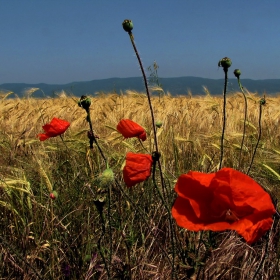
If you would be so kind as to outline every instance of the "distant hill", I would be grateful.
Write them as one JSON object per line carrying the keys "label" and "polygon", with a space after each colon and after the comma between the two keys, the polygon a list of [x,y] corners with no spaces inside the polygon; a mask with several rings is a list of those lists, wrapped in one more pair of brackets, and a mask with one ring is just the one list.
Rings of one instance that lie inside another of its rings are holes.
{"label": "distant hill", "polygon": [[[14,83],[6,83],[0,85],[0,91],[11,91],[20,97],[22,97],[26,91],[26,89],[33,88],[38,88],[41,89],[37,91],[31,96],[38,97],[49,96],[51,97],[56,95],[63,91],[77,96],[86,95],[93,95],[97,92],[115,92],[120,93],[120,91],[133,90],[140,92],[145,92],[144,83],[142,77],[133,77],[131,78],[113,78],[80,82],[74,82],[66,84],[48,84],[42,83],[36,84]],[[212,95],[220,95],[223,93],[224,81],[223,79],[211,79],[195,77],[189,77],[167,78],[161,78],[159,79],[164,91],[169,92],[173,95],[187,95],[189,91],[194,95],[204,95],[205,93],[203,87],[206,87]],[[251,92],[274,94],[280,92],[280,79],[271,79],[261,80],[243,79],[241,84]],[[236,79],[228,79],[228,91],[231,92],[239,91],[238,85]]]}

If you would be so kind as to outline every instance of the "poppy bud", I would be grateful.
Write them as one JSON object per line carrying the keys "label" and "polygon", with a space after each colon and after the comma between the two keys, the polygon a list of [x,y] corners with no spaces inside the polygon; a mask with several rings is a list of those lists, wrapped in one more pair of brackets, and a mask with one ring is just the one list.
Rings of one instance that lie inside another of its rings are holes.
{"label": "poppy bud", "polygon": [[83,108],[87,111],[89,108],[91,104],[91,99],[88,97],[83,95],[78,102],[78,106]]}
{"label": "poppy bud", "polygon": [[124,30],[129,33],[131,32],[133,28],[133,24],[131,20],[127,19],[123,21],[122,25]]}
{"label": "poppy bud", "polygon": [[239,69],[235,69],[234,72],[233,72],[236,78],[239,78],[241,74],[241,71]]}
{"label": "poppy bud", "polygon": [[162,121],[156,121],[156,123],[155,124],[157,128],[161,128],[163,124]]}
{"label": "poppy bud", "polygon": [[105,169],[100,177],[99,177],[101,185],[104,186],[105,186],[113,182],[114,180],[114,174],[111,168],[106,168],[108,169]]}
{"label": "poppy bud", "polygon": [[50,193],[50,197],[53,201],[54,200],[58,197],[58,193],[56,191],[52,191],[54,192]]}
{"label": "poppy bud", "polygon": [[226,57],[225,57],[219,61],[218,64],[219,67],[223,67],[224,70],[229,68],[231,66],[232,62],[230,58]]}

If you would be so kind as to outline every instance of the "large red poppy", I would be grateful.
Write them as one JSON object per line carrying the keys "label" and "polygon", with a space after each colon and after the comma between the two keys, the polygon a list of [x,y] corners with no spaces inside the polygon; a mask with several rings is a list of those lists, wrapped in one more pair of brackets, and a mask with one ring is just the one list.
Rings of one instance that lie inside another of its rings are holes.
{"label": "large red poppy", "polygon": [[117,128],[117,130],[126,138],[137,137],[144,141],[146,140],[146,133],[143,127],[142,127],[138,124],[128,119],[123,119],[118,123]]}
{"label": "large red poppy", "polygon": [[132,187],[138,183],[145,181],[151,175],[152,157],[151,155],[147,154],[137,154],[130,152],[126,154],[126,164],[123,170],[123,175],[124,181],[128,187]]}
{"label": "large red poppy", "polygon": [[268,193],[250,177],[242,173],[231,168],[224,168],[215,173],[208,174],[197,172],[190,172],[180,176],[176,184],[175,189],[178,195],[172,208],[172,214],[178,225],[187,229],[195,231],[204,230],[220,231],[227,230],[235,230],[250,244],[258,240],[267,231],[272,227],[272,216],[276,211],[271,199]]}
{"label": "large red poppy", "polygon": [[43,126],[42,128],[44,129],[45,133],[43,134],[38,134],[37,137],[39,137],[40,141],[44,141],[49,138],[51,137],[55,137],[62,134],[67,130],[70,125],[71,124],[67,121],[57,118],[53,118],[50,123]]}

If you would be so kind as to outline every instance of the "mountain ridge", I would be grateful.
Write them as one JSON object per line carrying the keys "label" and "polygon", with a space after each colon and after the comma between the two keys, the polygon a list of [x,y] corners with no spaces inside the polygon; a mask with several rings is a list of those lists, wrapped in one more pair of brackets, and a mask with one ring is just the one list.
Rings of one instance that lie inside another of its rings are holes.
{"label": "mountain ridge", "polygon": [[[25,96],[27,89],[33,88],[37,88],[41,89],[32,94],[36,97],[56,96],[63,91],[71,94],[75,96],[88,95],[93,95],[97,92],[114,92],[119,93],[128,90],[134,90],[138,92],[145,92],[144,82],[142,77],[117,78],[111,78],[86,81],[79,81],[63,84],[31,83],[4,83],[0,85],[0,91],[4,92],[11,91],[20,97]],[[160,82],[164,91],[169,92],[173,95],[186,95],[190,93],[194,95],[205,95],[204,86],[213,95],[220,95],[223,93],[224,79],[213,79],[189,76],[181,76],[183,77],[165,78],[159,78],[159,82]],[[245,79],[241,80],[242,85],[251,92],[262,94],[264,93],[273,95],[280,92],[280,79],[265,79],[261,80]],[[228,79],[228,92],[235,92],[240,90],[236,79],[230,78],[232,79]],[[150,79],[149,86],[154,86]]]}

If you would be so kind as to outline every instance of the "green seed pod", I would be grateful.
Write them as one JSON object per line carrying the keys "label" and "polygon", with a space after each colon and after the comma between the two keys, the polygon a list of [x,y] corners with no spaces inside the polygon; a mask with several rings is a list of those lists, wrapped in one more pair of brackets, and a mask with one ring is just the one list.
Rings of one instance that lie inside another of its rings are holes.
{"label": "green seed pod", "polygon": [[130,33],[131,32],[133,28],[133,24],[131,20],[127,19],[125,20],[124,20],[122,24],[123,28],[125,31]]}
{"label": "green seed pod", "polygon": [[99,178],[100,180],[100,184],[101,186],[105,186],[113,182],[114,180],[114,174],[111,168],[108,168],[104,170],[102,174]]}
{"label": "green seed pod", "polygon": [[88,97],[83,95],[78,102],[78,106],[83,108],[87,111],[89,108],[91,104],[91,99]]}
{"label": "green seed pod", "polygon": [[232,64],[232,62],[230,58],[226,57],[225,57],[219,61],[218,64],[219,67],[223,67],[224,69],[228,69]]}
{"label": "green seed pod", "polygon": [[263,98],[261,98],[259,102],[260,102],[260,105],[266,105],[266,100],[264,96]]}
{"label": "green seed pod", "polygon": [[239,78],[241,74],[241,71],[239,69],[235,69],[234,72],[233,72],[236,78]]}
{"label": "green seed pod", "polygon": [[163,124],[162,121],[156,121],[156,123],[155,124],[157,128],[161,128]]}

